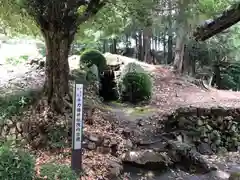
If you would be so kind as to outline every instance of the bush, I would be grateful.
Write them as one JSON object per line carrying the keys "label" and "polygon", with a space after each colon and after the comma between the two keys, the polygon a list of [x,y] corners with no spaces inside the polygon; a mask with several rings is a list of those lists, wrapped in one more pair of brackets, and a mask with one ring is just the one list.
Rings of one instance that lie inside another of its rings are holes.
{"label": "bush", "polygon": [[119,90],[121,97],[122,100],[124,101],[128,101],[132,103],[137,103],[141,101],[149,100],[151,98],[152,90],[152,82],[150,77],[147,73],[139,72],[128,72],[123,78],[119,85]]}
{"label": "bush", "polygon": [[98,67],[99,71],[99,72],[103,72],[104,68],[105,70],[106,64],[106,59],[102,54],[100,51],[96,50],[88,50],[84,51],[81,55],[80,62],[81,62],[86,65],[88,66],[86,67],[90,67],[94,64]]}
{"label": "bush", "polygon": [[146,71],[141,67],[142,66],[133,62],[126,64],[121,71],[120,80],[121,81],[127,73],[132,72],[139,72],[143,73]]}
{"label": "bush", "polygon": [[77,174],[73,172],[71,168],[69,166],[65,165],[61,165],[50,163],[43,165],[40,169],[40,176],[43,178],[47,178],[47,180],[58,180],[56,179],[63,180],[77,180],[78,178]]}
{"label": "bush", "polygon": [[32,89],[28,90],[20,92],[16,92],[13,94],[3,94],[3,96],[0,96],[0,120],[3,120],[8,118],[14,115],[21,113],[24,108],[33,103],[37,100],[37,98],[41,92],[41,90],[37,90]]}
{"label": "bush", "polygon": [[0,165],[0,176],[2,180],[32,180],[34,176],[35,172],[34,168],[35,164],[33,159],[29,154],[19,150],[13,150],[6,146],[2,146],[1,148],[0,146],[0,160],[1,158]]}

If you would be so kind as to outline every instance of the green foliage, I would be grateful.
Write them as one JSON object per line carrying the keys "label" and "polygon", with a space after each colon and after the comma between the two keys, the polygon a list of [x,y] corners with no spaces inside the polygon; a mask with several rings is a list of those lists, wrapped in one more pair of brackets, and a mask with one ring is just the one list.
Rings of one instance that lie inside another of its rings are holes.
{"label": "green foliage", "polygon": [[232,62],[225,67],[221,68],[221,83],[222,89],[231,89],[237,91],[239,91],[240,89],[240,63],[238,62]]}
{"label": "green foliage", "polygon": [[27,90],[29,91],[19,92],[18,92],[12,95],[13,94],[5,94],[4,96],[0,96],[0,120],[2,120],[11,116],[19,114],[26,106],[34,102],[38,96],[38,95],[40,92],[40,90]]}
{"label": "green foliage", "polygon": [[68,130],[66,122],[57,122],[55,125],[51,124],[46,125],[48,137],[48,141],[47,148],[50,149],[58,149],[62,148],[67,147],[69,146],[69,142],[68,140],[69,134],[68,136],[69,128]]}
{"label": "green foliage", "polygon": [[103,72],[104,68],[105,70],[106,64],[106,59],[102,54],[101,52],[97,50],[90,49],[85,51],[81,54],[80,63],[81,63],[85,64],[87,67],[91,67],[94,64],[98,67],[99,71],[99,72]]}
{"label": "green foliage", "polygon": [[240,180],[240,172],[233,172],[232,174],[231,172],[229,179],[227,180]]}
{"label": "green foliage", "polygon": [[29,56],[25,55],[18,57],[11,57],[6,59],[6,63],[14,65],[16,65],[26,62],[28,60]]}
{"label": "green foliage", "polygon": [[6,146],[2,146],[1,148],[0,146],[0,157],[1,161],[0,162],[0,176],[2,180],[32,180],[34,176],[35,171],[34,169],[35,163],[32,157],[27,153],[20,150],[13,150]]}
{"label": "green foliage", "polygon": [[120,82],[122,80],[127,73],[132,72],[142,72],[142,73],[146,71],[141,67],[141,65],[134,63],[136,62],[132,62],[127,64],[123,67],[123,68],[121,72]]}
{"label": "green foliage", "polygon": [[73,172],[69,166],[65,165],[61,165],[50,163],[43,165],[40,170],[40,176],[45,179],[47,178],[47,180],[53,180],[57,179],[64,180],[77,180],[78,178],[78,176]]}
{"label": "green foliage", "polygon": [[137,72],[128,72],[124,77],[120,84],[121,88],[120,91],[121,99],[124,101],[128,101],[132,103],[137,103],[143,101],[150,100],[152,93],[152,82],[150,77],[147,73]]}
{"label": "green foliage", "polygon": [[46,56],[46,48],[44,43],[37,43],[36,45],[39,53],[44,57]]}

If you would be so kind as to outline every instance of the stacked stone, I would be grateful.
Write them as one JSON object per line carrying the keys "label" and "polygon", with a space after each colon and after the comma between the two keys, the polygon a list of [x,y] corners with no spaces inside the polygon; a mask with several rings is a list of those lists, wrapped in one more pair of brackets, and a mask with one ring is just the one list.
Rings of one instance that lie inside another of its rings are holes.
{"label": "stacked stone", "polygon": [[239,109],[232,109],[232,110],[221,108],[214,108],[210,109],[200,108],[182,108],[178,109],[174,115],[169,116],[169,121],[166,122],[166,127],[168,131],[172,131],[181,130],[187,135],[188,139],[190,139],[193,144],[197,145],[207,144],[212,151],[216,153],[222,151],[237,151],[240,146],[240,125],[239,121],[240,113]]}

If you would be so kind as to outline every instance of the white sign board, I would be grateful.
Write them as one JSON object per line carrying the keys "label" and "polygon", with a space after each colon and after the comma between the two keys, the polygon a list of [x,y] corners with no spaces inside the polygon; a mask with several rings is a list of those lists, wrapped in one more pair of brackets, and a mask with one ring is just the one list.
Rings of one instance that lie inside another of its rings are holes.
{"label": "white sign board", "polygon": [[76,150],[81,149],[82,143],[82,137],[83,119],[83,84],[75,84],[75,92],[74,115],[74,123],[75,127],[73,137],[73,149]]}

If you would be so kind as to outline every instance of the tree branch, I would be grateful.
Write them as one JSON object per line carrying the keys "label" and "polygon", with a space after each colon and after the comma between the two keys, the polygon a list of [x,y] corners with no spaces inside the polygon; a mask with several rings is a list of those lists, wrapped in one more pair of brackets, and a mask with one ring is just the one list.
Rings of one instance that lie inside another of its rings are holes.
{"label": "tree branch", "polygon": [[80,16],[78,17],[77,21],[76,25],[77,23],[77,26],[81,24],[96,14],[97,14],[97,13],[100,9],[106,5],[106,1],[101,2],[101,0],[91,0],[88,4],[86,11]]}

